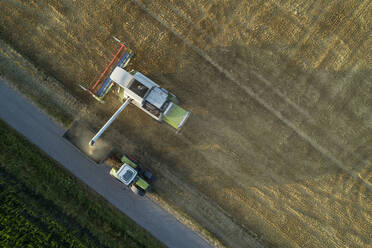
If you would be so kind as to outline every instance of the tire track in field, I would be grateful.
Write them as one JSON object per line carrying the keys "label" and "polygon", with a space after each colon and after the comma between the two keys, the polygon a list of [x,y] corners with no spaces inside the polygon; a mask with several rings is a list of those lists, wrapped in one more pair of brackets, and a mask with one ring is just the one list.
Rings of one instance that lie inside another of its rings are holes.
{"label": "tire track in field", "polygon": [[[258,248],[264,248],[266,244],[264,244],[254,236],[250,230],[235,221],[228,212],[217,203],[211,204],[211,200],[203,194],[199,194],[201,193],[186,183],[180,178],[173,173],[168,170],[164,170],[161,163],[157,161],[152,164],[160,171],[162,171],[163,176],[167,177],[173,184],[177,185],[181,185],[181,188],[186,189],[186,192],[191,195],[197,199],[197,203],[199,207],[205,209],[209,213],[219,213],[219,215],[214,217],[222,220],[221,223],[229,223],[229,228],[232,228],[234,232],[239,232],[239,228],[242,228],[247,235],[243,236],[244,241],[246,241],[250,244]],[[253,208],[252,210],[256,212]],[[189,228],[192,229],[192,227]]]}
{"label": "tire track in field", "polygon": [[[241,184],[241,180],[236,180],[235,182],[242,190],[244,189],[245,193],[248,198],[236,199],[235,202],[244,202],[246,203],[245,207],[249,208],[249,212],[255,213],[268,223],[268,225],[271,225],[276,232],[281,233],[282,236],[287,238],[287,240],[291,240],[291,242],[295,242],[296,239],[293,233],[285,234],[285,232],[281,231],[281,222],[274,222],[270,219],[273,218],[280,213],[286,213],[290,220],[293,226],[301,226],[304,230],[300,232],[306,233],[308,237],[312,237],[311,239],[318,237],[319,240],[318,245],[328,240],[327,238],[328,236],[323,235],[321,231],[319,231],[319,222],[313,223],[305,222],[301,223],[300,215],[305,215],[306,218],[308,211],[303,212],[300,208],[296,207],[296,204],[293,204],[294,201],[285,205],[291,207],[292,209],[289,213],[287,208],[280,205],[273,206],[273,195],[267,194],[263,194],[258,199],[256,195],[252,193],[252,188],[246,186],[248,185]],[[319,191],[315,191],[313,187],[307,190],[302,190],[301,193],[306,195],[305,199],[314,199],[316,207],[316,212],[318,217],[320,213],[326,213],[327,208],[321,204],[321,197],[314,197],[314,194],[319,196]],[[265,212],[270,214],[269,215],[262,213],[260,209],[254,206],[253,207],[249,205],[250,200],[247,199],[257,199],[256,202],[260,202],[262,206],[265,206]],[[355,185],[356,180],[347,174],[343,173],[353,180],[353,185]],[[336,200],[336,198],[331,195],[330,196],[331,199]],[[288,186],[279,186],[279,188],[285,188]],[[297,183],[293,187],[297,189]],[[284,194],[282,194],[286,198],[288,197]],[[297,247],[300,247],[300,242]],[[320,178],[315,179],[319,180]],[[308,193],[312,192],[313,194]],[[270,188],[269,186],[266,188]],[[273,217],[266,217],[271,216]]]}
{"label": "tire track in field", "polygon": [[[169,4],[163,5],[166,6],[174,12],[172,13],[174,13],[190,25],[191,29],[195,29],[196,30],[198,29],[196,25],[194,24],[200,21],[204,18],[205,14],[201,15],[198,19],[194,21],[190,20],[182,13],[181,12],[178,8],[168,3]],[[208,38],[212,43],[215,38],[210,35],[206,32],[202,32],[204,36]],[[221,30],[218,31],[221,32]]]}
{"label": "tire track in field", "polygon": [[[265,217],[264,220],[265,218],[267,223],[271,223],[269,225],[273,226],[274,229],[278,231],[279,229],[280,231],[280,227],[270,221],[267,221],[267,220]],[[264,215],[260,214],[259,210],[250,208],[252,212],[256,212],[258,214],[256,215],[262,216]],[[283,236],[287,237],[288,240],[291,240],[291,242],[294,242],[294,240],[290,238],[288,238],[290,237],[282,232],[278,232],[278,233],[282,233]],[[311,229],[313,229],[312,227]],[[313,233],[312,235],[314,235]],[[145,28],[145,25],[144,26]]]}
{"label": "tire track in field", "polygon": [[[363,204],[354,200],[357,195],[353,194],[346,190],[346,196],[344,196],[344,186],[332,188],[334,180],[340,180],[342,185],[346,180],[345,186],[346,184],[350,188],[355,186],[355,179],[345,173],[341,173],[348,179],[342,178],[338,179],[338,176],[333,176],[328,179],[317,182],[315,181],[307,183],[293,184],[285,185],[278,190],[267,186],[265,186],[260,190],[268,197],[272,197],[273,194],[277,194],[288,200],[282,205],[278,206],[282,211],[297,219],[303,220],[303,218],[308,218],[308,221],[304,221],[300,224],[309,227],[305,232],[309,232],[320,240],[320,244],[325,244],[325,242],[339,243],[345,241],[341,235],[330,236],[322,231],[322,226],[331,226],[334,221],[340,216],[344,216],[343,207],[339,206],[344,206],[346,210],[351,209],[359,209],[361,213],[358,215],[360,216],[369,211],[363,206],[367,205],[365,200]],[[325,213],[326,218],[322,219],[313,219],[313,216],[319,216],[320,212],[323,217]],[[355,244],[353,240],[348,240],[349,244]],[[349,223],[352,217],[344,219]],[[366,233],[368,229],[365,227],[361,229]],[[366,219],[363,223],[364,226],[368,221]],[[338,196],[334,195],[334,191],[335,189]],[[300,197],[305,194],[307,197]],[[364,192],[361,188],[360,192]],[[323,200],[327,198],[327,202]],[[334,185],[340,185],[338,183]],[[363,194],[366,198],[366,194]],[[343,232],[343,230],[338,231]]]}
{"label": "tire track in field", "polygon": [[320,145],[316,142],[304,132],[296,127],[292,122],[283,116],[281,112],[276,110],[260,97],[249,87],[240,83],[231,73],[225,70],[218,64],[209,56],[196,47],[188,40],[184,38],[175,30],[162,20],[143,4],[136,0],[131,0],[134,4],[140,7],[141,9],[152,17],[182,41],[213,66],[222,74],[227,78],[246,91],[246,93],[254,99],[275,116],[286,125],[294,131],[303,139],[325,156],[340,168],[356,179],[360,181],[372,192],[372,184],[366,180],[358,173],[348,168],[337,158],[326,149]]}
{"label": "tire track in field", "polygon": [[[265,78],[261,75],[254,71],[250,71],[257,77],[276,94],[279,96],[286,102],[300,113],[306,117],[308,121],[313,121],[313,119],[308,113],[308,112],[303,109],[291,100],[278,90],[274,88],[272,84]],[[216,39],[207,34],[205,30],[199,30],[196,26],[196,25],[191,23],[191,21],[187,19],[184,15],[180,14],[178,10],[174,7],[167,5],[168,8],[172,10],[174,14],[178,15],[178,17],[182,19],[190,25],[195,30],[202,34],[206,37],[212,42]],[[187,40],[187,38],[182,38],[181,35],[183,35],[178,33],[178,38],[185,42],[186,40],[189,41],[190,45],[193,49],[193,50],[197,49],[199,52],[199,56],[200,54],[202,57],[209,56],[207,55],[200,50],[202,49],[195,47],[197,46],[192,45],[192,41]],[[162,25],[166,25],[170,28],[169,29],[173,30],[172,33],[177,33],[177,31],[163,21],[162,20],[158,20]],[[272,3],[274,6],[284,12],[284,10],[279,6],[275,3]],[[252,18],[259,13],[259,10],[263,8],[264,5],[261,5],[256,13]],[[151,11],[148,7],[144,6],[149,12],[146,13],[152,12]],[[201,16],[200,20],[204,18],[202,17]]]}
{"label": "tire track in field", "polygon": [[360,61],[356,58],[356,57],[361,54],[358,54],[358,50],[367,42],[371,39],[372,28],[369,29],[369,30],[358,43],[351,51],[347,59],[344,63],[344,64],[340,69],[340,71],[345,71],[347,67],[348,68],[351,70],[353,70],[355,65]]}
{"label": "tire track in field", "polygon": [[[300,247],[300,245],[286,233],[282,230],[281,230],[280,226],[279,226],[265,216],[265,214],[259,209],[248,206],[251,211],[252,212],[256,213],[256,215],[262,217],[260,218],[264,219],[266,224],[273,227],[274,230],[282,235],[282,237],[286,237],[287,240],[295,247]],[[233,217],[228,213],[218,204],[217,205],[218,209],[227,216],[229,216],[229,218],[232,218],[233,222],[234,223],[239,226],[243,228],[244,231],[248,233],[249,237],[251,232],[246,226],[245,228],[245,226],[235,222]],[[253,236],[249,238],[251,239],[255,240],[254,236]],[[180,39],[183,40],[180,36],[176,36]],[[190,144],[188,140],[185,141],[188,142]],[[240,183],[239,186],[241,187]],[[275,209],[272,210],[275,211]],[[145,23],[144,26],[145,28]]]}
{"label": "tire track in field", "polygon": [[[270,221],[267,221],[267,223],[271,223],[268,225],[272,225],[274,229],[278,231],[279,229],[280,231],[280,227]],[[251,209],[251,211],[255,212],[260,216],[264,216],[256,209],[249,208]],[[282,233],[283,236],[287,237],[287,239],[292,241],[293,242],[295,241],[285,234],[281,232],[278,233]],[[315,235],[316,231],[314,234],[311,235]],[[264,218],[264,219],[268,220],[265,218]],[[311,229],[313,229],[312,227]]]}
{"label": "tire track in field", "polygon": [[[323,7],[319,13],[314,19],[314,20],[307,29],[306,33],[303,36],[298,42],[296,46],[291,50],[291,54],[294,58],[299,52],[300,48],[307,42],[315,36],[316,37],[318,29],[317,30],[318,25],[326,16],[329,12],[329,8],[333,7],[332,3],[327,4],[329,5]],[[337,34],[338,36],[344,32],[348,28],[350,23],[354,20],[352,17],[356,15],[356,13],[365,8],[363,8],[365,4],[369,5],[369,1],[365,1],[354,7],[350,13],[345,17],[346,22],[345,23]],[[321,54],[317,55],[316,61],[310,62],[305,62],[316,66],[314,67],[317,68],[327,56],[334,46],[334,44],[339,40],[334,38],[332,42],[331,41],[326,48],[319,48],[323,50]]]}
{"label": "tire track in field", "polygon": [[[346,67],[352,60],[354,58],[357,56],[357,52],[360,47],[367,41],[369,40],[371,36],[372,28],[369,28],[369,29],[366,33],[354,47],[350,53],[350,54],[344,64],[340,69],[341,71],[346,69]],[[364,6],[360,7],[360,9],[362,9],[359,13],[358,17],[362,15],[364,9],[366,11],[371,10],[370,4],[371,6],[372,1],[370,1]],[[359,60],[355,59],[355,62],[348,66],[351,70],[354,66],[358,61]],[[352,25],[349,25],[347,31],[346,26],[343,30],[344,32],[348,32],[352,27]]]}
{"label": "tire track in field", "polygon": [[[275,94],[280,96],[286,102],[295,109],[303,114],[308,119],[305,121],[310,121],[311,124],[315,124],[311,116],[304,110],[303,110],[283,94],[272,86],[272,84],[261,75],[253,71],[251,71],[253,74],[264,82],[266,86],[270,88]],[[354,156],[357,160],[370,164],[370,162],[360,158],[360,156],[354,153],[354,152],[347,148],[340,148],[348,152]],[[284,11],[284,9],[276,4],[276,3],[271,1],[277,9],[279,7],[281,11]],[[356,8],[351,12],[355,13],[356,9],[360,9],[363,4],[356,6]],[[315,7],[312,3],[310,8],[315,9],[319,9],[319,5]],[[334,140],[331,141],[337,145],[335,146],[339,146],[337,142],[334,142]],[[262,6],[258,8],[262,9]],[[260,11],[256,11],[257,14]],[[329,135],[325,134],[323,134],[327,136]]]}
{"label": "tire track in field", "polygon": [[314,17],[311,23],[305,30],[305,31],[302,36],[297,42],[297,45],[294,47],[290,49],[290,55],[291,53],[293,57],[304,42],[305,43],[309,38],[313,32],[314,28],[318,23],[320,21],[320,17],[322,16],[325,11],[325,7],[324,9],[320,2],[319,5],[321,6],[317,6],[317,1],[315,0],[311,6],[312,7],[308,7],[312,10],[318,11],[318,9],[320,9],[316,16]]}
{"label": "tire track in field", "polygon": [[[258,73],[252,70],[250,71],[258,78],[276,94],[279,96],[286,102],[307,118],[307,120],[311,121],[313,123],[314,121],[307,111],[303,109],[278,90],[275,88],[273,86],[268,80]],[[196,30],[198,30],[198,29],[195,24],[181,13],[180,12],[177,7],[175,7],[167,5],[170,9],[182,19],[183,19],[188,23]],[[262,4],[261,4],[259,8],[254,15],[252,15],[248,21],[249,24],[251,19],[252,21],[259,14],[261,9],[266,5]],[[277,8],[282,12],[285,13],[285,10],[279,4],[272,0],[270,2]],[[204,30],[199,32],[202,33],[212,41],[213,41],[217,38],[209,36]],[[292,17],[291,16],[291,21],[297,23],[295,24],[299,25],[299,22]],[[247,27],[241,23],[237,24],[247,30]],[[197,22],[203,18],[200,18],[200,19],[195,22]],[[183,41],[186,39],[182,39]]]}
{"label": "tire track in field", "polygon": [[[368,1],[364,1],[359,5],[355,7],[347,17],[345,17],[346,22],[338,33],[338,36],[341,36],[345,34],[347,30],[349,30],[355,20],[356,19],[369,10],[368,5],[371,3]],[[331,42],[329,43],[328,47],[324,49],[325,53],[320,56],[317,63],[319,67],[327,57],[329,53],[333,49],[335,44],[340,40],[340,38],[336,38]],[[351,56],[354,53],[350,53]],[[347,62],[342,63],[345,65],[346,63]]]}

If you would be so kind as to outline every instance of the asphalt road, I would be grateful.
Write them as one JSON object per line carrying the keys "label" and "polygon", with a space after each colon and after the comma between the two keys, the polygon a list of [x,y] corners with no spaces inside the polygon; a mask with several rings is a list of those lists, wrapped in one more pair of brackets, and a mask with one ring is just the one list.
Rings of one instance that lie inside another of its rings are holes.
{"label": "asphalt road", "polygon": [[192,231],[182,224],[166,211],[146,197],[140,197],[134,194],[127,188],[112,178],[109,174],[109,167],[97,166],[83,155],[62,137],[64,130],[58,126],[20,95],[0,81],[0,118],[10,125],[54,159],[102,196],[106,199],[113,205],[151,233],[155,237],[169,247],[186,248],[213,247],[203,239],[196,233]]}

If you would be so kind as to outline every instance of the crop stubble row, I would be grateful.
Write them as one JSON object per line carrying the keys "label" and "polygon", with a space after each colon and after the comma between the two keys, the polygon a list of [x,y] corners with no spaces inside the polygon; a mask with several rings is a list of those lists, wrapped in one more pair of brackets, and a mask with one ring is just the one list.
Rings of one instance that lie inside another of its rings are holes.
{"label": "crop stubble row", "polygon": [[[111,33],[120,33],[137,51],[139,67],[176,92],[195,111],[182,137],[175,137],[155,127],[150,128],[142,142],[156,147],[156,152],[166,153],[165,158],[172,163],[163,164],[206,194],[209,199],[213,199],[240,224],[264,234],[264,238],[276,244],[289,245],[306,245],[308,240],[314,239],[314,245],[330,242],[353,244],[364,244],[363,235],[368,228],[362,219],[355,222],[365,226],[352,237],[342,236],[347,232],[331,220],[341,216],[331,204],[323,203],[332,196],[345,193],[345,201],[348,209],[360,208],[362,214],[368,213],[366,198],[369,193],[363,185],[340,170],[306,141],[293,131],[293,127],[315,139],[315,143],[327,148],[331,154],[348,165],[347,169],[367,176],[370,171],[368,163],[364,164],[362,169],[354,168],[354,164],[363,162],[358,151],[354,152],[356,140],[371,130],[360,124],[360,118],[348,120],[348,125],[339,124],[343,119],[333,117],[351,114],[340,107],[348,99],[353,100],[353,93],[341,98],[329,98],[328,91],[324,94],[324,83],[331,79],[335,81],[341,77],[326,74],[335,69],[355,70],[355,55],[348,55],[335,67],[329,57],[337,58],[344,47],[327,47],[328,42],[319,43],[320,38],[327,41],[327,29],[319,33],[319,23],[324,23],[328,14],[335,11],[327,1],[307,1],[303,3],[296,1],[255,2],[247,4],[239,2],[213,2],[173,1],[141,2],[166,28],[160,26],[140,8],[127,2],[123,5],[117,1],[106,7],[98,5],[84,12],[79,10],[87,6],[76,6],[76,10],[70,9],[71,15],[92,31],[79,30],[79,26],[64,20],[69,28],[67,38],[62,31],[55,45],[51,38],[45,44],[56,57],[64,57],[62,61],[52,60],[48,64],[42,56],[51,57],[41,48],[37,48],[45,53],[35,59],[45,65],[52,65],[51,72],[71,83],[76,79],[86,85],[93,77],[94,73],[104,67],[105,60],[92,60],[103,50]],[[148,128],[136,111],[127,110],[132,118],[124,118],[126,122],[131,121],[141,128]],[[368,0],[347,9],[351,14],[368,8]],[[324,76],[314,73],[315,67],[326,70],[323,81],[313,82]],[[257,99],[263,101],[271,111],[278,111],[276,117],[257,103]],[[357,43],[361,47],[369,41],[367,31]],[[256,101],[240,90],[241,86],[250,88]],[[365,81],[361,80],[355,94],[366,90]],[[185,154],[196,154],[190,163],[185,162]],[[329,237],[324,228],[334,229],[335,237]],[[331,193],[322,193],[328,190],[333,181],[337,185]],[[284,125],[278,116],[288,120],[294,127]],[[356,46],[348,42],[353,52],[360,54],[362,49],[356,50]],[[155,142],[159,132],[167,142]],[[288,201],[288,195],[296,195],[298,201]],[[328,113],[328,105],[335,100],[335,107]],[[353,80],[346,79],[346,85],[353,88]],[[80,56],[68,56],[72,51],[81,52]],[[330,221],[321,222],[321,215],[329,217]],[[283,61],[278,51],[290,58]],[[337,96],[342,96],[346,88],[337,91]],[[127,133],[134,140],[138,132]],[[103,20],[94,20],[90,16],[101,16]],[[198,83],[203,88],[206,92],[198,92]],[[54,36],[52,31],[41,40]],[[354,26],[345,26],[343,34]],[[93,40],[81,45],[81,39]],[[330,89],[336,88],[336,83],[330,82]],[[345,188],[357,188],[348,194]],[[364,104],[368,104],[368,97],[363,95]],[[351,205],[357,194],[359,202]],[[111,8],[111,16],[103,13]],[[46,28],[41,28],[39,35],[43,35]],[[34,51],[24,43],[20,46]],[[95,33],[93,26],[100,30],[100,34]],[[111,56],[100,53],[107,60]],[[225,167],[230,168],[228,173],[223,172]],[[230,86],[237,80],[240,85]],[[61,8],[61,14],[69,12]],[[355,125],[361,130],[355,133]],[[348,136],[339,138],[338,133]],[[342,143],[354,139],[350,144]],[[324,51],[331,55],[324,56]]]}
{"label": "crop stubble row", "polygon": [[[361,15],[360,11],[363,10],[365,11],[367,8],[369,3],[370,2],[366,1],[362,3],[364,4],[356,4],[356,6],[352,6],[350,9],[350,6],[342,6],[346,9],[350,11],[349,15],[344,15],[347,17],[344,19],[348,19],[351,17],[355,15]],[[306,31],[307,35],[304,35],[302,39],[305,44],[297,43],[300,44],[297,48],[297,49],[292,49],[292,54],[294,50],[296,55],[296,51],[296,50],[300,50],[300,52],[297,51],[297,53],[302,54],[303,56],[304,51],[300,48],[306,45],[309,41],[309,37],[313,37],[311,36],[316,33],[317,26],[313,22],[310,26],[316,27],[311,30]],[[346,169],[346,171],[351,170],[353,170],[353,166],[354,167],[356,162],[363,162],[363,158],[361,160],[359,155],[351,152],[347,152],[341,151],[345,153],[343,154],[339,154],[339,153],[336,155],[351,156],[349,155],[356,157],[354,161],[347,161],[350,163],[348,163],[351,167],[347,168],[345,167],[341,164],[342,168]],[[320,58],[316,61],[322,61],[326,58],[328,54],[333,48],[337,41],[337,39],[333,39],[336,41],[331,42],[329,46],[329,41],[327,45],[323,50],[321,48],[318,57]],[[356,168],[361,172],[366,172],[368,176],[369,166],[370,166],[368,162],[364,164],[364,168]],[[339,35],[341,35],[345,34],[343,31],[348,29],[352,25],[344,25],[345,28],[341,29]],[[168,22],[173,24],[173,28],[178,27],[183,27],[174,23],[174,18],[172,18],[172,20]],[[310,63],[310,66],[316,68],[322,63]],[[151,11],[154,13],[163,13],[157,9],[155,9]],[[169,16],[169,14],[160,14],[161,17],[165,17]],[[326,17],[322,15],[323,20],[322,20],[324,24]],[[366,34],[361,34],[362,37],[367,37],[368,33]],[[357,42],[357,44],[364,43],[363,38],[362,41]],[[158,7],[162,7],[165,5],[155,5]],[[339,23],[343,22],[341,21],[343,20],[335,20]],[[315,48],[319,50],[319,43]],[[322,241],[326,242],[324,241],[330,238],[326,236],[326,238]],[[320,18],[318,17],[313,21],[315,22]],[[368,186],[370,182],[366,181],[366,185]],[[201,49],[205,48],[202,43],[201,48]],[[363,187],[361,187],[359,191],[363,191]],[[357,182],[353,182],[352,184],[358,184]],[[346,63],[344,62],[340,64],[344,65]],[[342,147],[338,149],[345,150]],[[337,238],[335,242],[334,245],[337,243]],[[328,12],[332,13],[332,9]],[[323,32],[326,34],[327,30]],[[318,37],[320,39],[325,37]],[[345,101],[348,99],[342,99]],[[350,22],[346,23],[350,24]],[[305,50],[305,54],[306,56],[306,52]],[[337,143],[335,146],[337,147]],[[365,192],[363,193],[367,193],[369,192]],[[198,44],[197,42],[194,43]],[[311,51],[313,52],[314,49]],[[353,20],[352,17],[351,20]],[[363,177],[362,180],[363,182]]]}

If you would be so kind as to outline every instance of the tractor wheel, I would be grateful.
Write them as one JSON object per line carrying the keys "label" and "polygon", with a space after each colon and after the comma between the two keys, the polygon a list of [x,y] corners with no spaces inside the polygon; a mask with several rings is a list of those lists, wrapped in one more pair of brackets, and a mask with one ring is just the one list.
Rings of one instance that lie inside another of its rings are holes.
{"label": "tractor wheel", "polygon": [[145,195],[145,191],[136,187],[135,185],[131,185],[131,189],[133,193],[134,192],[136,194],[140,196],[144,196]]}
{"label": "tractor wheel", "polygon": [[151,181],[153,177],[152,173],[151,173],[148,171],[144,171],[144,173],[143,173],[146,180]]}

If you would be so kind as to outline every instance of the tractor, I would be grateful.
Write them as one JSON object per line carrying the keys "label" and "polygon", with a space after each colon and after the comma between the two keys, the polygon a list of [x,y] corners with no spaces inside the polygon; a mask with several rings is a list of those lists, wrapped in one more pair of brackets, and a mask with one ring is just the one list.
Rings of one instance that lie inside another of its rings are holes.
{"label": "tractor", "polygon": [[119,162],[120,162],[121,166],[112,166],[110,171],[110,175],[112,176],[128,187],[135,193],[141,196],[144,196],[146,192],[150,190],[150,185],[149,183],[153,178],[152,174],[140,167],[139,163],[129,156],[127,155],[123,155]]}

